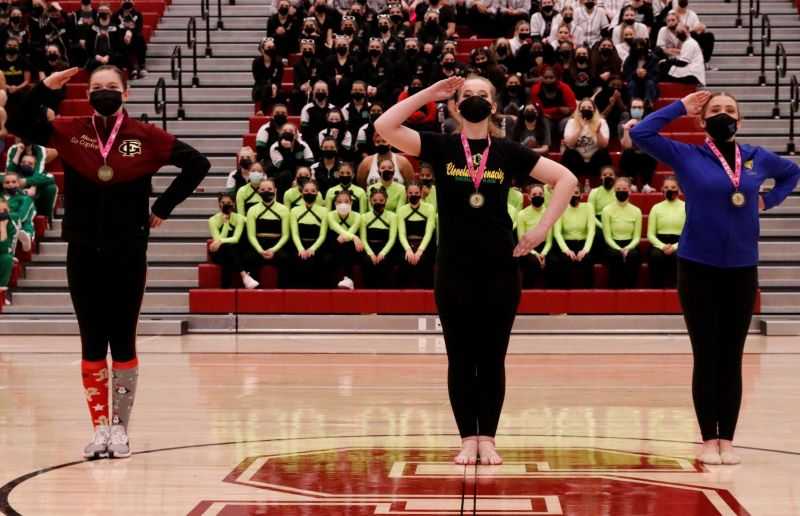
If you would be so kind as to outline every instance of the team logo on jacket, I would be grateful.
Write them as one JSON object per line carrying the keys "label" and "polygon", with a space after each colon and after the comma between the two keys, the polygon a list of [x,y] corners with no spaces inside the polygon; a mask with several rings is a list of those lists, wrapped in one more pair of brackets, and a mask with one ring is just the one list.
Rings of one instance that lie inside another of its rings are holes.
{"label": "team logo on jacket", "polygon": [[129,139],[123,141],[120,145],[118,149],[121,154],[126,157],[132,157],[136,155],[140,155],[142,152],[142,145],[141,140]]}

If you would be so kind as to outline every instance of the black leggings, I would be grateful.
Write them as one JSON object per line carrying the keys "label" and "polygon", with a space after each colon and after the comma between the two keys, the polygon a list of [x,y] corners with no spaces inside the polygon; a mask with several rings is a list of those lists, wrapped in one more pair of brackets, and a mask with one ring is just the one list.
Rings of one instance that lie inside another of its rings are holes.
{"label": "black leggings", "polygon": [[489,267],[478,264],[474,268],[440,262],[435,278],[435,296],[445,341],[448,358],[448,387],[451,405],[461,437],[478,435],[495,436],[505,396],[505,356],[521,293],[519,266],[516,262],[505,264],[495,263]]}
{"label": "black leggings", "polygon": [[600,148],[593,154],[588,162],[584,160],[583,156],[576,150],[567,148],[563,154],[561,160],[561,164],[568,168],[577,176],[587,176],[591,178],[598,178],[603,167],[612,164],[610,154],[606,148]]}
{"label": "black leggings", "polygon": [[[593,284],[593,262],[591,254],[587,254],[580,262],[573,261],[559,249],[556,249],[555,266],[554,274],[556,283],[554,288],[565,289],[591,289]],[[577,254],[585,245],[585,240],[566,240],[565,242],[568,248]]]}
{"label": "black leggings", "polygon": [[692,391],[696,414],[704,441],[715,439],[733,440],[742,399],[742,355],[753,312],[758,281],[757,267],[733,268],[726,269],[709,266],[678,258],[678,290],[693,350],[694,360]]}
{"label": "black leggings", "polygon": [[[222,244],[216,252],[209,252],[211,261],[221,267],[221,288],[225,289],[231,288],[233,284],[232,279],[233,275],[243,271],[243,256],[244,248],[241,242],[236,243],[230,243]],[[249,246],[249,241],[245,244]]]}
{"label": "black leggings", "polygon": [[70,293],[80,330],[82,346],[82,359],[89,361],[97,361],[106,359],[109,348],[114,361],[125,362],[136,359],[136,330],[146,282],[147,262],[146,257],[147,241],[109,244],[100,248],[76,242],[69,242],[67,254],[67,276]]}
{"label": "black leggings", "polygon": [[[651,247],[649,261],[649,270],[650,288],[654,289],[675,288],[677,283],[677,251],[674,251],[670,256],[655,247]],[[665,244],[669,244],[673,245],[679,243],[679,235],[670,235],[656,234],[657,238]]]}
{"label": "black leggings", "polygon": [[652,181],[657,165],[657,161],[649,155],[638,150],[632,149],[627,149],[622,152],[620,159],[620,169],[623,176],[635,178],[640,188],[645,185],[652,185]]}
{"label": "black leggings", "polygon": [[[629,251],[627,256],[624,259],[621,252],[608,247],[607,251],[606,261],[608,269],[609,285],[609,289],[632,289],[636,287],[641,261],[641,256],[638,247]],[[626,247],[632,240],[615,240],[618,246],[622,248]]]}

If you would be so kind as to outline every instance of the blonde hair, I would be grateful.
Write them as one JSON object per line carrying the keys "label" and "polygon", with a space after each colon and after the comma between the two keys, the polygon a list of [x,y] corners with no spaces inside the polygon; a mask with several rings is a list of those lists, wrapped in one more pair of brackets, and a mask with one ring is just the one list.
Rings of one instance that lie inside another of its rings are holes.
{"label": "blonde hair", "polygon": [[[488,117],[488,131],[490,135],[501,139],[505,134],[498,124],[500,118],[494,113]],[[495,86],[486,78],[480,75],[474,74],[470,74],[465,78],[465,82],[471,80],[482,80],[488,87],[490,95],[490,101],[496,105],[497,92]],[[452,114],[458,125],[457,130],[461,131],[463,124],[463,119],[458,111],[457,106],[461,99],[462,95],[463,86],[456,94],[455,102],[456,104],[456,108],[452,110]]]}
{"label": "blonde hair", "polygon": [[591,130],[592,134],[597,132],[603,119],[599,112],[595,103],[591,98],[584,98],[577,103],[577,107],[572,116],[572,117],[576,124],[580,124],[582,119],[581,108],[582,105],[587,102],[591,104],[593,109],[593,116],[589,123],[589,127]]}

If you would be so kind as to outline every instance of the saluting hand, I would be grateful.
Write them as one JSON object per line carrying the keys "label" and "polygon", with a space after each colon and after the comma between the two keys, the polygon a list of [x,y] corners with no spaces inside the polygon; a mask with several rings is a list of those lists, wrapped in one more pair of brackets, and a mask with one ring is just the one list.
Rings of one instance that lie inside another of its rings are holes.
{"label": "saluting hand", "polygon": [[528,254],[545,240],[546,236],[546,230],[541,229],[537,226],[526,233],[514,249],[513,256],[518,257],[524,256]]}
{"label": "saluting hand", "polygon": [[465,82],[465,78],[454,76],[449,78],[441,80],[428,87],[425,91],[431,95],[434,101],[440,101],[452,98]]}
{"label": "saluting hand", "polygon": [[58,90],[64,87],[68,83],[70,79],[81,70],[77,67],[73,67],[59,72],[54,72],[42,81],[46,87],[53,90]]}
{"label": "saluting hand", "polygon": [[698,116],[702,113],[702,109],[711,97],[711,92],[705,90],[701,90],[685,96],[681,101],[682,101],[689,116]]}
{"label": "saluting hand", "polygon": [[164,220],[157,216],[151,213],[150,218],[150,228],[153,229],[157,228],[163,224]]}

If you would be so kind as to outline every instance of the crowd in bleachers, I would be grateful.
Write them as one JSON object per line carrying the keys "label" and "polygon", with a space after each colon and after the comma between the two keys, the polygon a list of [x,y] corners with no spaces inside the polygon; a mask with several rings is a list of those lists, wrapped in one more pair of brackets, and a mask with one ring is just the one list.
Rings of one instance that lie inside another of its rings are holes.
{"label": "crowd in bleachers", "polygon": [[[525,287],[591,288],[593,263],[606,263],[612,289],[637,286],[640,264],[647,257],[651,287],[674,287],[675,253],[684,215],[676,180],[653,182],[658,163],[633,145],[628,131],[656,106],[661,82],[703,85],[715,39],[684,0],[558,0],[444,0],[386,1],[316,0],[309,4],[280,0],[252,64],[256,112],[264,117],[253,141],[256,148],[244,147],[228,180],[231,196],[220,198],[221,213],[212,217],[210,259],[224,266],[223,285],[231,286],[231,270],[241,275],[244,287],[255,288],[264,265],[278,268],[278,287],[353,288],[353,269],[362,271],[357,285],[369,288],[431,288],[436,244],[436,189],[429,166],[392,150],[372,125],[385,108],[439,80],[455,75],[478,74],[488,78],[497,90],[498,110],[494,120],[499,134],[559,160],[581,178],[584,191],[576,191],[570,208],[542,245],[523,262]],[[509,215],[519,235],[537,223],[547,204],[548,187],[523,183],[510,190]],[[452,101],[426,105],[405,122],[417,130],[455,132],[460,124]],[[647,224],[631,193],[656,194],[658,185],[664,192],[663,203],[652,206]],[[639,245],[644,236],[650,246]]]}

